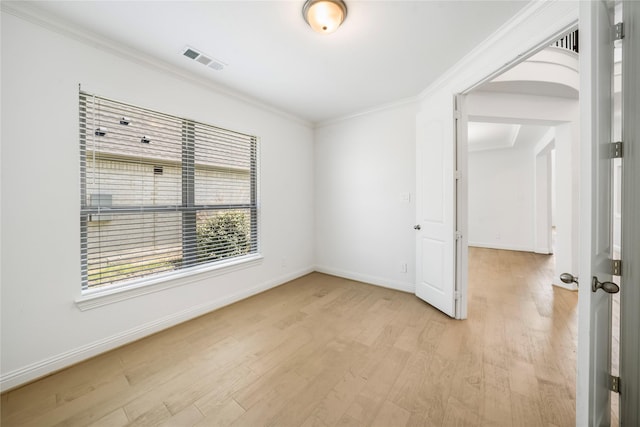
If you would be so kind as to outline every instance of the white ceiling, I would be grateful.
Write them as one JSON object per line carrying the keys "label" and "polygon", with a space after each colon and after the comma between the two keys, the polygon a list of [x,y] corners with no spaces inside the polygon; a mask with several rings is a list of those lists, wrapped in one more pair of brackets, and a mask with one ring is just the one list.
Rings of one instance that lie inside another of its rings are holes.
{"label": "white ceiling", "polygon": [[468,122],[468,145],[469,151],[476,151],[493,149],[510,148],[514,146],[522,125],[516,124],[489,123],[483,122]]}
{"label": "white ceiling", "polygon": [[[317,123],[416,96],[526,5],[527,1],[347,1],[348,15],[342,27],[330,35],[315,34],[306,24],[300,14],[304,1],[237,1],[57,1],[35,2],[28,4],[50,18],[73,28],[101,36],[170,64],[309,121]],[[184,46],[190,46],[227,64],[224,70],[216,71],[182,56]]]}
{"label": "white ceiling", "polygon": [[551,127],[547,126],[518,124],[491,123],[485,122],[468,122],[468,148],[470,152],[500,149],[517,148],[533,148],[545,135]]}

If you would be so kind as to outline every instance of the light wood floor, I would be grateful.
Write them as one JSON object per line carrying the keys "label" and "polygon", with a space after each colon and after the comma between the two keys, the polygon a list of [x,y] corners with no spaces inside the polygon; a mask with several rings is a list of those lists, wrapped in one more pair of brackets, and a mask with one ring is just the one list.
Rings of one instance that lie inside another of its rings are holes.
{"label": "light wood floor", "polygon": [[529,253],[470,248],[469,320],[455,321],[408,294],[316,273],[116,350],[2,395],[2,426],[122,426],[126,425],[207,426],[356,426],[575,426],[575,377],[577,294],[550,286],[553,258]]}

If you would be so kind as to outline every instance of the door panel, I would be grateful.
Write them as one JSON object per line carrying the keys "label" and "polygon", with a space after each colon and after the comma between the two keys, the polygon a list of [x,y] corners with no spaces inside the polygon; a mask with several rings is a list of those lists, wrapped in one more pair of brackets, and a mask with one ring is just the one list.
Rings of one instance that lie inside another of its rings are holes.
{"label": "door panel", "polygon": [[601,290],[595,293],[591,292],[591,278],[596,277],[602,282],[611,280],[609,260],[612,254],[611,191],[611,173],[610,144],[612,140],[613,28],[613,2],[597,1],[580,3],[581,47],[580,59],[581,79],[581,111],[583,150],[581,166],[582,170],[580,186],[582,246],[580,276],[580,320],[578,358],[577,425],[594,426],[610,426],[610,401],[609,378],[611,339],[611,296]]}
{"label": "door panel", "polygon": [[422,255],[423,257],[422,266],[429,266],[423,270],[423,281],[433,289],[442,292],[444,291],[442,285],[444,281],[443,262],[444,260],[445,242],[423,237],[422,242]]}
{"label": "door panel", "polygon": [[443,157],[444,147],[443,148],[444,140],[443,123],[440,121],[429,121],[424,124],[423,144],[422,151],[420,158],[421,163],[419,164],[422,176],[424,186],[422,194],[424,195],[421,204],[421,220],[428,222],[436,226],[442,225],[444,218],[444,174],[445,158]]}
{"label": "door panel", "polygon": [[[592,238],[591,273],[588,278],[595,276],[602,282],[612,280],[609,261],[612,257],[612,173],[610,153],[610,144],[612,140],[613,84],[613,11],[611,2],[597,1],[594,6],[597,10],[597,29],[594,33],[599,48],[597,52],[596,92],[595,96],[597,108],[594,112],[596,124],[595,134],[597,135],[593,169],[595,188],[592,212],[595,213]],[[594,387],[592,396],[593,418],[597,426],[610,425],[610,395],[609,384],[611,349],[611,296],[603,291],[598,291],[592,295],[593,330],[594,330],[592,347],[593,357],[591,369],[594,380]]]}
{"label": "door panel", "polygon": [[450,115],[451,108],[445,104],[428,112],[424,111],[418,114],[416,131],[417,187],[416,191],[417,199],[417,223],[420,227],[416,239],[416,295],[451,317],[455,317],[455,218],[454,203],[455,191],[453,179],[454,155],[453,141],[447,139],[444,130],[448,123],[452,122],[442,115]]}

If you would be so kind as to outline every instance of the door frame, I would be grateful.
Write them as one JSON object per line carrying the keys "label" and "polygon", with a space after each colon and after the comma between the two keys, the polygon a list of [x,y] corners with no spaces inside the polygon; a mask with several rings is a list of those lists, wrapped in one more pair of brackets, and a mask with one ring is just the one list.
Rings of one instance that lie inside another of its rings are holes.
{"label": "door frame", "polygon": [[[578,24],[578,19],[589,2],[531,2],[517,15],[497,32],[487,39],[418,96],[419,109],[441,109],[450,114],[453,110],[451,99],[454,94],[465,94],[528,57],[523,52],[535,53],[536,46],[544,47]],[[587,425],[590,402],[584,396],[593,384],[583,364],[577,376],[578,394],[576,404],[577,425]],[[583,346],[589,347],[591,338],[588,326],[579,322],[579,357]],[[447,137],[450,144],[452,165],[459,153],[451,126]],[[626,207],[639,214],[640,195],[636,194],[640,188],[635,188],[634,208]],[[637,371],[633,382],[637,388],[639,375]],[[634,230],[636,242],[640,240],[640,232]],[[540,35],[540,28],[546,28],[548,32]],[[637,329],[640,324],[638,319],[633,326]],[[587,298],[581,298],[579,305],[586,302]],[[468,178],[462,170],[462,181]],[[636,182],[640,174],[635,172]],[[459,274],[458,278],[462,280],[464,276]],[[585,25],[581,18],[581,28]],[[622,379],[623,387],[627,379]],[[633,34],[629,27],[628,34]],[[586,93],[583,89],[581,97]],[[627,187],[625,191],[633,191]],[[636,265],[640,265],[640,261],[636,261]]]}
{"label": "door frame", "polygon": [[[623,56],[623,98],[622,102],[623,116],[622,139],[627,145],[622,162],[622,255],[623,261],[621,282],[620,307],[621,316],[620,335],[620,364],[621,392],[620,417],[621,425],[640,425],[640,349],[640,338],[637,330],[640,325],[640,275],[638,268],[640,264],[640,223],[637,219],[640,212],[640,175],[640,123],[637,119],[639,112],[640,89],[636,79],[640,71],[640,2],[626,1],[623,4],[623,19],[625,27],[625,37],[622,42]],[[632,143],[636,147],[628,147]]]}
{"label": "door frame", "polygon": [[[549,46],[564,34],[572,32],[578,28],[578,19],[572,21],[559,30],[550,31],[542,41],[535,44],[505,64],[488,73],[483,77],[477,80],[465,89],[454,95],[453,109],[454,119],[454,146],[456,175],[455,202],[454,208],[456,221],[456,229],[461,235],[456,244],[455,276],[455,288],[461,297],[456,301],[457,305],[456,309],[459,314],[456,318],[463,319],[467,318],[468,281],[468,143],[466,134],[468,119],[466,112],[466,96],[478,87],[513,68]],[[549,233],[551,230],[551,224],[549,224]]]}
{"label": "door frame", "polygon": [[553,168],[552,153],[555,148],[555,137],[545,142],[542,148],[535,152],[535,183],[534,222],[534,252],[541,254],[552,254],[554,251],[552,245],[552,233],[553,221],[552,214],[553,194],[554,190],[553,187],[555,172]]}
{"label": "door frame", "polygon": [[552,31],[541,41],[527,49],[505,64],[491,71],[463,90],[453,95],[454,151],[455,183],[454,206],[456,230],[459,237],[456,242],[455,261],[455,279],[454,288],[458,295],[456,302],[456,319],[467,319],[468,285],[468,159],[468,151],[467,130],[468,118],[466,110],[466,96],[479,86],[506,72],[546,48],[563,35],[578,29],[578,21],[574,20],[559,30]]}
{"label": "door frame", "polygon": [[[468,123],[466,109],[466,94],[456,94],[453,101],[454,109],[454,150],[455,154],[454,167],[455,172],[454,205],[455,223],[457,238],[455,244],[455,270],[454,287],[459,296],[456,300],[456,319],[467,319],[468,291],[468,175]],[[460,208],[462,202],[464,208]]]}
{"label": "door frame", "polygon": [[[621,321],[620,352],[621,400],[620,421],[626,425],[640,425],[640,406],[636,404],[640,399],[640,340],[636,329],[640,326],[640,313],[637,309],[640,304],[640,274],[637,268],[632,271],[631,266],[640,266],[640,222],[634,219],[640,214],[640,186],[634,184],[640,181],[640,151],[637,144],[640,140],[640,123],[637,119],[640,90],[634,79],[640,72],[640,3],[624,1],[625,40],[623,42],[623,79],[628,79],[632,83],[624,85],[623,112],[623,140],[629,144],[636,141],[636,147],[625,149],[623,173],[623,195],[622,214],[623,228],[622,251],[624,260],[621,296]],[[587,425],[593,410],[592,403],[589,399],[590,389],[594,384],[594,380],[583,360],[578,362],[577,386],[578,390],[576,405],[577,425]],[[457,171],[461,172],[456,200],[456,217],[459,227],[464,224],[468,214],[467,200],[461,200],[467,197],[467,174],[466,163],[467,147],[466,142],[455,146]],[[464,95],[536,53],[560,35],[556,32],[544,42],[531,48],[526,55],[519,55],[512,61],[497,69],[459,93]],[[582,294],[589,296],[581,299],[579,311],[581,315],[578,350],[578,355],[588,354],[591,339],[589,329],[583,324],[589,314],[590,289]],[[458,269],[466,267],[466,239],[461,242],[463,252],[456,267],[458,272],[457,277],[461,280],[466,280],[466,274]],[[566,33],[577,26],[577,20],[562,31]]]}
{"label": "door frame", "polygon": [[[580,354],[585,352],[589,355],[591,343],[590,329],[583,326],[585,316],[589,317],[589,309],[590,297],[582,298],[579,307],[580,318],[584,320],[579,325],[581,339],[578,344],[578,365],[577,386],[578,392],[576,396],[576,419],[577,425],[586,425],[594,408],[589,398],[591,387],[595,385],[595,381],[584,359]],[[459,95],[466,95],[479,86],[501,74],[532,56],[549,45],[563,33],[568,33],[578,27],[578,21],[576,20],[559,32],[555,32],[542,42],[533,46],[524,53],[519,55],[511,61],[471,85],[467,89],[460,91]],[[468,175],[467,164],[468,151],[466,143],[458,144],[457,138],[454,138],[457,170],[462,178],[457,180],[459,188],[468,188],[467,179]],[[461,239],[459,253],[463,256],[456,261],[456,269],[458,273],[456,279],[456,289],[465,289],[462,297],[466,299],[467,277],[460,269],[468,268],[468,261],[465,255],[468,250],[468,243],[466,239]],[[468,208],[467,191],[458,191],[456,195],[456,220],[465,221],[468,217]],[[636,335],[636,344],[634,348],[637,361],[637,353],[640,349]],[[636,364],[634,375],[639,376],[638,369]],[[636,194],[635,203],[640,202],[640,198]],[[458,279],[466,281],[463,283],[457,283]],[[640,325],[640,321],[636,321],[635,326]],[[454,116],[458,110],[454,107]],[[623,222],[625,216],[623,207]],[[591,290],[580,292],[584,294]],[[586,390],[586,396],[582,395]],[[582,161],[581,167],[585,166]],[[636,74],[639,69],[635,69]],[[630,218],[628,213],[626,218]],[[457,226],[461,226],[460,221]],[[581,261],[584,256],[580,256]],[[621,334],[621,344],[623,338]],[[638,186],[634,186],[636,190]]]}

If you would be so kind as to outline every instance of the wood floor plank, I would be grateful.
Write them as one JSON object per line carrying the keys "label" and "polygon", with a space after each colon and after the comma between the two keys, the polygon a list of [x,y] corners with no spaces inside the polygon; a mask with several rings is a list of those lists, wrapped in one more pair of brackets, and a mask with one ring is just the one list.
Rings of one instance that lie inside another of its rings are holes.
{"label": "wood floor plank", "polygon": [[121,427],[126,425],[130,422],[123,408],[118,408],[118,409],[108,414],[89,426],[90,427]]}
{"label": "wood floor plank", "polygon": [[391,388],[388,396],[388,400],[410,412],[423,410],[426,405],[420,400],[421,396],[420,392],[421,388],[431,380],[428,375],[432,354],[424,351],[417,351],[411,354],[404,368]]}
{"label": "wood floor plank", "polygon": [[[512,415],[511,426],[522,426],[533,427],[544,426],[541,414],[544,410],[539,400],[535,398],[524,396],[516,392],[510,392],[510,410]],[[571,425],[575,425],[574,421]]]}
{"label": "wood floor plank", "polygon": [[[105,399],[109,399],[127,392],[129,385],[125,377],[121,375],[103,386],[65,404],[57,406],[53,409],[44,413],[27,419],[23,419],[19,421],[11,418],[2,422],[2,425],[14,425],[40,427],[57,425],[74,416],[76,412],[80,411],[86,407],[91,407],[101,403]],[[88,421],[94,422],[106,415],[111,410],[107,410],[103,413],[96,411]]]}
{"label": "wood floor plank", "polygon": [[[226,399],[228,400],[216,402],[216,404],[207,406],[206,410],[200,409],[204,415],[204,419],[194,425],[197,427],[220,427],[229,425],[245,413],[245,410],[232,398]],[[197,405],[198,409],[202,406]]]}
{"label": "wood floor plank", "polygon": [[[127,426],[132,427],[153,426],[157,426],[164,423],[170,419],[172,415],[168,409],[165,405],[160,403],[154,406],[145,412],[138,415],[134,418],[128,414],[127,415],[131,421],[129,423]],[[125,410],[126,413],[126,407]]]}
{"label": "wood floor plank", "polygon": [[[316,375],[296,397],[290,401],[288,405],[277,414],[269,425],[278,426],[297,426],[302,424],[309,416],[318,405],[322,398],[328,394],[340,381],[344,373],[348,368],[351,363],[351,357],[345,357],[345,354],[335,353],[333,360],[327,360],[324,369]],[[346,347],[344,351],[348,352],[351,350]]]}
{"label": "wood floor plank", "polygon": [[554,269],[552,256],[470,247],[468,320],[453,320],[412,295],[324,274],[314,273],[92,359],[0,396],[2,426],[120,426],[124,425],[237,426],[438,426],[460,425],[507,426],[566,426],[575,424],[575,373],[577,333],[577,294],[550,286]]}
{"label": "wood floor plank", "polygon": [[338,422],[337,426],[369,426],[373,421],[379,407],[379,403],[375,400],[361,394],[356,397],[354,402],[350,405],[345,413]]}
{"label": "wood floor plank", "polygon": [[484,387],[484,392],[482,398],[482,406],[480,412],[482,420],[482,425],[487,426],[494,426],[499,427],[511,425],[512,418],[511,407],[505,400],[505,396],[509,395],[508,387],[506,390],[499,386],[492,384],[486,384]]}
{"label": "wood floor plank", "polygon": [[195,406],[191,405],[178,413],[174,415],[159,425],[159,427],[190,427],[195,425],[199,422],[204,419],[203,415]]}
{"label": "wood floor plank", "polygon": [[388,401],[384,401],[371,424],[372,427],[390,427],[388,426],[402,427],[406,426],[411,414],[404,409]]}
{"label": "wood floor plank", "polygon": [[220,376],[211,384],[207,393],[193,403],[207,418],[221,407],[226,407],[227,403],[231,407],[239,406],[236,401],[231,402],[228,400],[233,400],[231,396],[235,393],[247,387],[255,382],[260,376],[251,371],[252,370],[243,365],[229,370]]}
{"label": "wood floor plank", "polygon": [[480,425],[481,421],[476,411],[469,411],[465,404],[461,402],[455,397],[453,395],[449,397],[445,411],[445,417],[443,423],[444,426],[474,427]]}
{"label": "wood floor plank", "polygon": [[308,381],[304,378],[292,371],[288,371],[277,377],[273,378],[273,382],[266,387],[250,387],[248,393],[239,393],[233,397],[245,411],[241,416],[231,423],[232,426],[244,426],[269,425],[276,422],[275,417],[280,412],[286,407],[290,405],[295,396],[299,395],[308,385]]}

